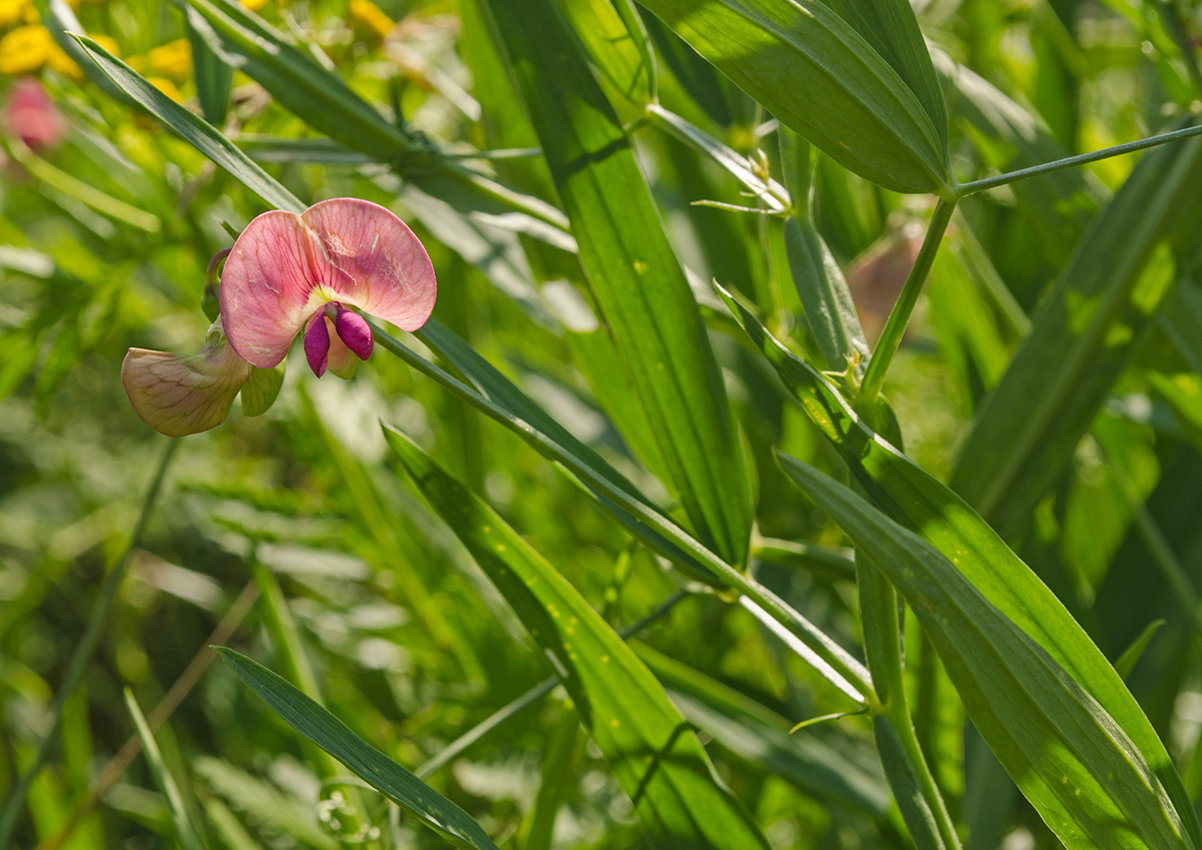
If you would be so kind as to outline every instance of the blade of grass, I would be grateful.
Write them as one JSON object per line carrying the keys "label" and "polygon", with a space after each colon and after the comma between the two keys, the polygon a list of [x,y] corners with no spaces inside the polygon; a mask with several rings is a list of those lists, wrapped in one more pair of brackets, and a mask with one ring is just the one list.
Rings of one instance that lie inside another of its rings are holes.
{"label": "blade of grass", "polygon": [[34,757],[11,791],[0,819],[0,847],[8,846],[24,804],[25,798],[31,784],[57,743],[64,707],[78,686],[89,664],[125,575],[131,554],[140,544],[151,515],[158,501],[167,472],[179,444],[179,440],[171,439],[167,444],[143,501],[142,508],[126,549],[105,578],[92,609],[84,635],[77,644],[50,709],[52,719],[49,728],[38,744]]}
{"label": "blade of grass", "polygon": [[256,662],[228,648],[217,646],[216,650],[242,680],[248,685],[278,714],[298,732],[346,765],[349,769],[386,797],[409,811],[426,825],[457,846],[469,850],[497,850],[496,846],[476,821],[458,807],[366,742],[355,736],[347,726],[309,697],[277,675]]}
{"label": "blade of grass", "polygon": [[621,639],[563,577],[482,501],[434,463],[425,453],[398,431],[385,429],[386,440],[437,514],[450,526],[522,622],[532,638],[556,661],[580,719],[632,800],[652,840],[670,845],[733,848],[768,847],[767,843],[742,805],[717,781],[704,750],[654,678]]}

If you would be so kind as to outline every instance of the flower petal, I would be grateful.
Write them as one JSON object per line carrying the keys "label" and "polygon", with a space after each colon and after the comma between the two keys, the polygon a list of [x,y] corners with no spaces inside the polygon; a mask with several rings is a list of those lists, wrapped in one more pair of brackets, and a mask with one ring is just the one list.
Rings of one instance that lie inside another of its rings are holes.
{"label": "flower petal", "polygon": [[134,409],[145,422],[160,433],[176,437],[196,433],[216,427],[227,417],[234,398],[249,378],[250,366],[238,356],[223,336],[210,334],[210,340],[199,354],[183,356],[131,347],[122,365],[122,381]]}
{"label": "flower petal", "polygon": [[341,275],[331,268],[323,246],[298,215],[281,211],[271,211],[256,217],[237,239],[222,273],[219,296],[222,320],[231,345],[244,360],[259,368],[271,368],[283,360],[293,340],[316,310],[328,299],[320,291],[320,285]]}
{"label": "flower petal", "polygon": [[328,324],[330,339],[328,359],[328,370],[333,374],[345,380],[349,380],[356,372],[360,359],[346,344],[337,333],[334,322],[326,314],[325,319]]}
{"label": "flower petal", "polygon": [[324,244],[331,265],[346,274],[328,277],[325,281],[334,291],[329,298],[356,306],[407,331],[419,329],[432,313],[437,289],[435,275],[429,256],[417,237],[395,214],[383,207],[365,200],[340,198],[320,202],[309,208],[302,216],[305,223]]}
{"label": "flower petal", "polygon": [[305,334],[303,346],[307,360],[314,374],[319,378],[323,376],[327,368],[329,349],[332,335],[329,328],[328,319],[323,312],[315,314],[309,322]]}
{"label": "flower petal", "polygon": [[337,336],[362,360],[368,360],[373,349],[373,339],[371,330],[365,319],[357,313],[339,305],[334,322]]}

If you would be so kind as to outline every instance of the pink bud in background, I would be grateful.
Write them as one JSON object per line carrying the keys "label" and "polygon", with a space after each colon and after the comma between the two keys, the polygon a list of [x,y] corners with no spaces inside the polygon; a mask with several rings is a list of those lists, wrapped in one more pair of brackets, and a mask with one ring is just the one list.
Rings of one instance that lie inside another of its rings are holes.
{"label": "pink bud in background", "polygon": [[19,139],[31,149],[39,150],[56,146],[64,140],[67,130],[67,121],[38,79],[32,77],[22,77],[11,86],[3,112],[3,124],[6,132]]}
{"label": "pink bud in background", "polygon": [[428,254],[412,231],[388,209],[362,199],[338,198],[317,203],[301,215],[280,211],[267,212],[254,219],[238,238],[224,268],[220,293],[221,314],[230,344],[244,360],[263,369],[283,361],[294,338],[304,330],[304,348],[310,367],[320,377],[327,369],[343,378],[351,376],[358,362],[372,354],[372,334],[365,319],[347,307],[356,307],[409,331],[419,329],[431,314],[436,296],[436,279]]}

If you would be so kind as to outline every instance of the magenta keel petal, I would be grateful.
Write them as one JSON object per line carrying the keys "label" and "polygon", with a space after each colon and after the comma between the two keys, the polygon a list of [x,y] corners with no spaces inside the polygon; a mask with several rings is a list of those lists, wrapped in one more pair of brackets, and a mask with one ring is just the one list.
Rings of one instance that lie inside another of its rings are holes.
{"label": "magenta keel petal", "polygon": [[320,378],[326,371],[330,346],[330,336],[324,311],[320,311],[311,318],[305,333],[304,344],[305,355],[311,368],[315,375]]}
{"label": "magenta keel petal", "polygon": [[354,311],[338,306],[335,324],[336,332],[345,345],[362,360],[366,360],[370,357],[373,347],[373,339],[371,330],[364,318]]}

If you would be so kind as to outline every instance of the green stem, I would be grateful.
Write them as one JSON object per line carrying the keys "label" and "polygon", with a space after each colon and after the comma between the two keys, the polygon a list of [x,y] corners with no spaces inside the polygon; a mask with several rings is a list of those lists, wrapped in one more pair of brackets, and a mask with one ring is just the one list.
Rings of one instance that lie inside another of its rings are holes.
{"label": "green stem", "polygon": [[969,195],[1025,179],[1157,146],[1170,142],[1202,135],[1202,124],[1107,148],[1097,151],[1078,155],[1003,174],[958,185],[955,190],[954,199],[957,200]]}
{"label": "green stem", "polygon": [[870,409],[879,393],[892,360],[900,344],[915,305],[935,258],[957,202],[955,198],[951,200],[941,199],[936,207],[922,246],[901,293],[888,319],[868,365],[857,399],[857,408]]}
{"label": "green stem", "polygon": [[155,475],[145,497],[139,518],[123,555],[104,580],[98,597],[93,607],[85,634],[77,645],[59,689],[51,706],[53,720],[50,728],[39,743],[34,758],[21,776],[0,817],[0,847],[10,847],[12,837],[29,788],[45,762],[49,757],[58,738],[64,707],[77,688],[89,663],[125,575],[131,554],[140,543],[151,514],[160,494],[167,470],[180,441],[173,439],[167,445]]}

